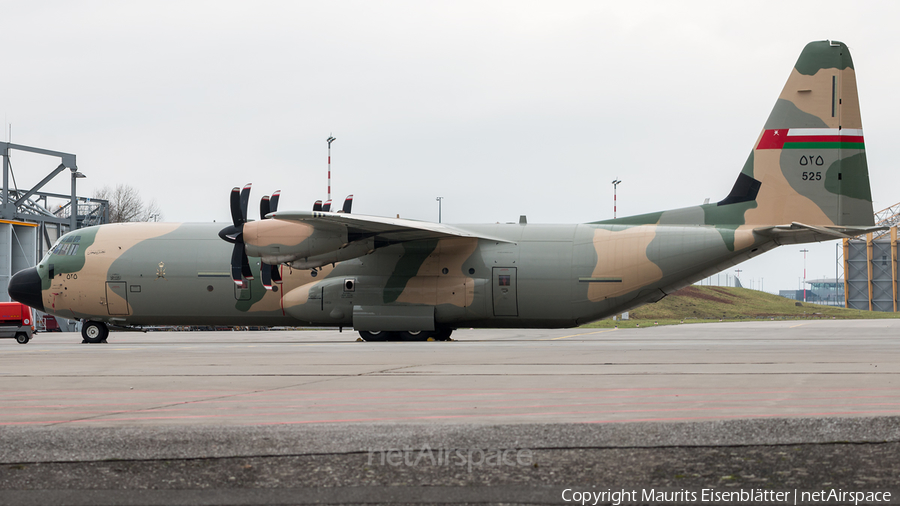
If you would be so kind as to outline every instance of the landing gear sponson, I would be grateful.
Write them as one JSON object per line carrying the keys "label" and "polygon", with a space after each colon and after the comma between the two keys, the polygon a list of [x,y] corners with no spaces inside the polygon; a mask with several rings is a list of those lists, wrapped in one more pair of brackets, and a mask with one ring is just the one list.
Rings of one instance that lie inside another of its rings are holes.
{"label": "landing gear sponson", "polygon": [[363,340],[368,342],[379,341],[426,341],[430,338],[437,341],[448,341],[453,330],[447,328],[431,331],[358,331]]}

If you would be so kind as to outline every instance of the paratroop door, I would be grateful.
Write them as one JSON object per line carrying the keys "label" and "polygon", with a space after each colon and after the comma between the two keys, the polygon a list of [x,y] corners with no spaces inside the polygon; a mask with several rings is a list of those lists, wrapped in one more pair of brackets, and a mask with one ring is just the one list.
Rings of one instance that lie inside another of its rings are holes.
{"label": "paratroop door", "polygon": [[493,267],[493,280],[492,285],[494,316],[517,316],[516,273],[516,268],[498,267]]}

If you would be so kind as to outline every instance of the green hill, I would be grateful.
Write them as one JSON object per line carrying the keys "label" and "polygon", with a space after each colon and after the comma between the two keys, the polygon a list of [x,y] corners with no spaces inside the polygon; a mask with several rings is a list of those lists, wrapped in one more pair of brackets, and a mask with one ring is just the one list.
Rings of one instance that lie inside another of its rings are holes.
{"label": "green hill", "polygon": [[742,288],[693,285],[680,290],[668,296],[656,303],[648,304],[630,312],[630,320],[614,322],[610,319],[592,323],[586,326],[601,328],[617,326],[626,327],[653,325],[656,321],[660,325],[678,323],[694,323],[714,321],[733,321],[763,319],[812,319],[816,318],[865,319],[900,318],[900,313],[889,312],[865,311],[800,302],[763,292]]}

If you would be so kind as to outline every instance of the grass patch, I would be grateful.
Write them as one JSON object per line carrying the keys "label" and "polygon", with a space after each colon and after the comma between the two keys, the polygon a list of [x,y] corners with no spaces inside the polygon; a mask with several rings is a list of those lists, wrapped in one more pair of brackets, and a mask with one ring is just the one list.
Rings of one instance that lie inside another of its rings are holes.
{"label": "grass patch", "polygon": [[614,321],[610,318],[585,325],[586,328],[630,328],[687,323],[699,323],[725,321],[770,320],[837,319],[879,319],[900,318],[900,313],[890,312],[867,311],[799,302],[768,293],[742,288],[692,285],[680,290],[655,303],[648,304],[630,312],[630,319]]}

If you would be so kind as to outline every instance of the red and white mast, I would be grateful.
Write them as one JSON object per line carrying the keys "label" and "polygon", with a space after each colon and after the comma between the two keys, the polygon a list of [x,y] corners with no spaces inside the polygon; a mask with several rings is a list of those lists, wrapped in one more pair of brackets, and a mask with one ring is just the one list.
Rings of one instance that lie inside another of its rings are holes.
{"label": "red and white mast", "polygon": [[614,188],[614,219],[616,218],[617,196],[617,185],[621,183],[621,180],[616,179],[612,181],[612,184]]}

